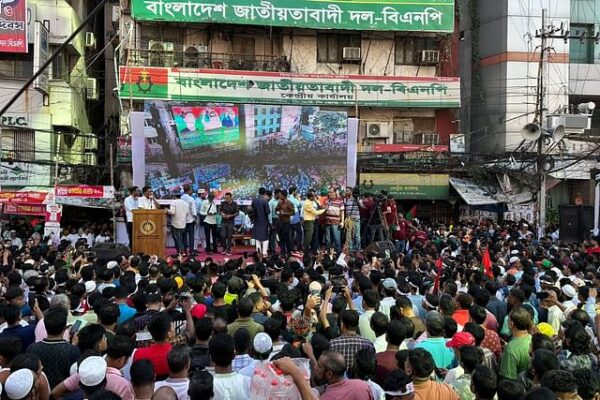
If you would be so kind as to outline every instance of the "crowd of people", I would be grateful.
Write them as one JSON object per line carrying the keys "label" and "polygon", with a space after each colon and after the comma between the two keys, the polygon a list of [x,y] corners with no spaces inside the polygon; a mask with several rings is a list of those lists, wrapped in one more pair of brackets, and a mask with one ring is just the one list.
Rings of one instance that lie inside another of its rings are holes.
{"label": "crowd of people", "polygon": [[[509,400],[600,399],[599,351],[600,315],[597,301],[600,278],[600,245],[596,236],[580,243],[562,243],[558,234],[536,238],[527,222],[432,223],[406,220],[385,194],[360,198],[351,189],[318,193],[310,191],[301,203],[300,232],[293,229],[296,190],[291,188],[270,194],[262,188],[246,212],[250,215],[257,252],[237,258],[198,257],[188,249],[163,260],[152,254],[121,255],[100,260],[89,248],[87,238],[66,237],[57,244],[20,229],[21,247],[5,236],[1,251],[0,354],[2,397],[10,400],[83,399],[105,400],[162,399],[272,399],[429,400],[448,399]],[[229,220],[235,220],[233,198],[217,210],[201,201],[200,212],[205,219],[220,212]],[[141,208],[159,206],[145,188],[135,204]],[[394,242],[393,247],[372,246],[380,234]],[[179,203],[183,210],[190,203],[182,196]]]}

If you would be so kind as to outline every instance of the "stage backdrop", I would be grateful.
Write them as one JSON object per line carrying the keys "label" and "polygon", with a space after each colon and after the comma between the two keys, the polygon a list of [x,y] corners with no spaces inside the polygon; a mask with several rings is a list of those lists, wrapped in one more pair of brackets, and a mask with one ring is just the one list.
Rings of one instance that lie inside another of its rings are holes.
{"label": "stage backdrop", "polygon": [[[261,186],[270,189],[296,187],[304,194],[308,188],[319,189],[333,185],[344,187],[347,182],[347,167],[356,157],[356,145],[348,145],[348,119],[346,111],[332,111],[313,106],[287,106],[249,104],[245,105],[180,102],[146,101],[143,125],[144,148],[143,154],[133,141],[133,158],[143,158],[144,182],[152,187],[159,198],[170,199],[173,191],[179,190],[188,183],[196,190],[202,188],[215,192],[218,200],[226,192],[232,192],[236,200],[251,200]],[[140,182],[140,169],[134,169],[134,182]],[[131,126],[132,131],[141,131],[140,127]],[[355,124],[351,124],[351,129],[356,129]]]}

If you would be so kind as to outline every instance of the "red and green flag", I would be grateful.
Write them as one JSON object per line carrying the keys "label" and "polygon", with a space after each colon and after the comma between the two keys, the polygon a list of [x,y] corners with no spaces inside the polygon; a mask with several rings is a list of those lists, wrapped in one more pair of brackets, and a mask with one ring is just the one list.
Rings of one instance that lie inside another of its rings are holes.
{"label": "red and green flag", "polygon": [[406,214],[406,219],[409,221],[413,220],[415,217],[416,219],[417,207],[415,204]]}

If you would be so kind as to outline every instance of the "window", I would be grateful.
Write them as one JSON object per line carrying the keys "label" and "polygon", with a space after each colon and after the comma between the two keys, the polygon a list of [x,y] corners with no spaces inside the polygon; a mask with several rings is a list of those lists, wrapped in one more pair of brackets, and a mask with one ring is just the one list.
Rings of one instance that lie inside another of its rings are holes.
{"label": "window", "polygon": [[343,48],[348,47],[361,47],[361,36],[357,34],[346,34],[324,33],[317,33],[317,62],[324,63],[338,63],[342,60]]}
{"label": "window", "polygon": [[0,77],[19,79],[25,79],[31,77],[33,73],[33,46],[30,46],[29,53],[25,54],[9,53],[0,53]]}
{"label": "window", "polygon": [[432,134],[437,135],[436,132],[435,118],[431,117],[416,117],[414,118],[402,118],[394,119],[393,124],[394,144],[431,144],[433,143],[422,143],[424,134]]}
{"label": "window", "polygon": [[[52,61],[52,68],[51,79],[56,79],[68,81],[71,73],[75,67],[77,63],[80,56],[73,50],[70,51],[68,46],[67,49],[63,49],[56,58]],[[58,46],[54,46],[50,46],[51,53],[57,52]]]}
{"label": "window", "polygon": [[421,54],[423,50],[437,50],[437,42],[436,38],[426,37],[397,36],[395,42],[395,65],[419,65]]}
{"label": "window", "polygon": [[35,160],[35,133],[33,130],[21,129],[2,129],[1,136],[1,146],[4,153],[11,156],[16,160],[30,161]]}
{"label": "window", "polygon": [[590,40],[594,35],[594,24],[571,24],[570,29],[572,36],[580,36],[586,33],[586,37],[583,41],[578,38],[574,38],[570,39],[570,62],[582,64],[594,64],[594,40]]}

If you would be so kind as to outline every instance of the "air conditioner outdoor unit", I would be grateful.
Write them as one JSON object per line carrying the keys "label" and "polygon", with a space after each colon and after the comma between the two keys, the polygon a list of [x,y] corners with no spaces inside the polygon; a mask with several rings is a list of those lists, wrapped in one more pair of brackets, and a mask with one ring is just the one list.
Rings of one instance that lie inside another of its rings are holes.
{"label": "air conditioner outdoor unit", "polygon": [[184,50],[184,59],[183,64],[184,68],[199,68],[199,55],[200,53],[197,46],[187,46]]}
{"label": "air conditioner outdoor unit", "polygon": [[85,46],[86,48],[95,49],[96,47],[96,38],[94,33],[92,32],[86,32],[85,35]]}
{"label": "air conditioner outdoor unit", "polygon": [[207,45],[200,45],[196,47],[200,53],[208,53],[209,49]]}
{"label": "air conditioner outdoor unit", "polygon": [[438,143],[439,137],[437,133],[419,133],[414,135],[414,144],[425,145],[437,145]]}
{"label": "air conditioner outdoor unit", "polygon": [[83,160],[85,165],[96,165],[97,163],[97,154],[93,153],[86,152],[85,154],[84,152],[84,160]]}
{"label": "air conditioner outdoor unit", "polygon": [[84,151],[89,152],[93,152],[97,151],[98,143],[98,139],[94,134],[90,133],[85,136],[84,141]]}
{"label": "air conditioner outdoor unit", "polygon": [[97,84],[97,79],[95,78],[86,78],[86,99],[91,100],[98,100],[99,96]]}
{"label": "air conditioner outdoor unit", "polygon": [[425,64],[435,64],[439,63],[439,51],[437,50],[423,50],[421,53],[421,59],[420,61]]}
{"label": "air conditioner outdoor unit", "polygon": [[366,128],[367,138],[388,139],[389,135],[388,134],[388,125],[385,123],[378,122],[376,123],[367,123]]}
{"label": "air conditioner outdoor unit", "polygon": [[344,47],[343,50],[342,55],[342,59],[345,60],[361,60],[361,48],[359,47]]}
{"label": "air conditioner outdoor unit", "polygon": [[150,53],[150,66],[167,67],[172,67],[174,63],[174,44],[171,42],[149,41],[148,49]]}

